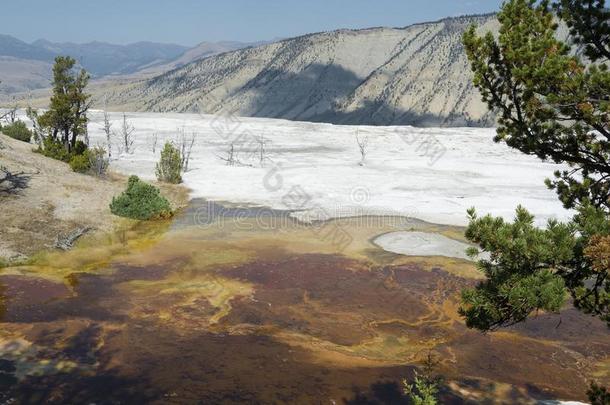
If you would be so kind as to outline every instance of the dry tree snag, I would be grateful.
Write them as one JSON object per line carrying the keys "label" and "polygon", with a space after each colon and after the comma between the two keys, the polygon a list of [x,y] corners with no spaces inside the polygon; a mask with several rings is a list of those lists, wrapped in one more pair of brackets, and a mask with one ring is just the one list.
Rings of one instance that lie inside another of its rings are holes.
{"label": "dry tree snag", "polygon": [[226,162],[226,165],[230,166],[234,166],[238,164],[237,153],[236,154],[234,143],[232,142],[229,146],[227,151],[226,153],[226,157],[218,156],[218,158]]}
{"label": "dry tree snag", "polygon": [[358,145],[360,154],[361,154],[361,160],[359,164],[360,166],[364,166],[368,147],[369,140],[368,136],[360,136],[359,132],[356,132],[356,141]]}
{"label": "dry tree snag", "polygon": [[261,135],[257,137],[258,148],[259,152],[259,163],[260,167],[264,167],[264,165],[267,160],[271,161],[271,160],[268,156],[268,152],[266,147],[267,145],[267,139],[263,136],[265,135]]}
{"label": "dry tree snag", "polygon": [[154,132],[151,136],[150,140],[151,148],[152,153],[155,155],[158,142],[158,133],[156,132]]}
{"label": "dry tree snag", "polygon": [[182,160],[182,169],[185,173],[188,171],[189,163],[193,147],[195,143],[196,135],[195,133],[192,133],[190,137],[187,136],[184,130],[180,131],[180,136],[178,144],[179,144],[180,152]]}
{"label": "dry tree snag", "polygon": [[133,143],[134,145],[134,139],[133,135],[135,131],[135,129],[127,119],[126,115],[124,112],[121,130],[122,145],[124,152],[130,154],[134,152]]}
{"label": "dry tree snag", "polygon": [[60,249],[65,251],[69,250],[73,247],[75,242],[81,237],[94,229],[91,227],[84,227],[82,228],[78,228],[66,235],[59,234],[56,239],[54,246],[55,248]]}
{"label": "dry tree snag", "polygon": [[111,159],[112,155],[112,136],[113,138],[112,124],[110,121],[108,113],[105,109],[103,113],[104,117],[103,130],[105,134],[107,147],[108,159]]}
{"label": "dry tree snag", "polygon": [[15,123],[16,119],[17,109],[18,111],[18,106],[16,105],[12,105],[7,111],[0,113],[0,120],[4,120],[7,124],[11,124]]}

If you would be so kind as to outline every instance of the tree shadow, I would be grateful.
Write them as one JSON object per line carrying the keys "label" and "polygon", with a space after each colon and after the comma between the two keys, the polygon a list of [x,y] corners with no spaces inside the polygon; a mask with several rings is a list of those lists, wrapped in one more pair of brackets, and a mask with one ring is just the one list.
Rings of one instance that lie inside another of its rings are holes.
{"label": "tree shadow", "polygon": [[21,191],[27,188],[31,179],[32,175],[24,172],[11,172],[6,168],[0,166],[0,195],[8,195],[17,194]]}
{"label": "tree shadow", "polygon": [[[110,404],[139,403],[147,403],[160,399],[161,395],[156,389],[141,390],[142,386],[153,387],[145,377],[132,378],[122,375],[117,368],[108,367],[107,358],[98,352],[99,343],[102,338],[102,329],[98,324],[92,324],[77,333],[66,341],[65,346],[58,347],[58,342],[61,342],[64,330],[55,328],[42,331],[43,339],[36,342],[45,346],[39,352],[42,357],[33,361],[46,361],[47,356],[57,363],[57,371],[52,371],[53,363],[46,363],[44,373],[27,373],[24,377],[18,378],[16,373],[19,368],[34,367],[26,364],[27,360],[21,360],[22,364],[18,367],[19,359],[24,355],[16,345],[14,353],[5,352],[0,360],[0,402],[5,403],[34,404],[49,403],[75,404],[82,403]],[[60,363],[73,362],[80,365],[72,370],[60,368]],[[89,368],[96,370],[94,374]]]}
{"label": "tree shadow", "polygon": [[402,393],[398,383],[390,381],[388,382],[377,382],[371,385],[368,391],[364,392],[356,388],[353,389],[354,395],[352,399],[344,399],[344,403],[347,405],[396,405],[408,403],[407,399]]}

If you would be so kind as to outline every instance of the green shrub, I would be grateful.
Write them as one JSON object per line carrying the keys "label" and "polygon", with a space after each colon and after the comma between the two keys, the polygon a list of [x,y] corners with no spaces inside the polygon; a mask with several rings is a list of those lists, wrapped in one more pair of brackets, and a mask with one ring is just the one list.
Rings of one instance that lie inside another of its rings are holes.
{"label": "green shrub", "polygon": [[14,123],[1,127],[1,131],[6,135],[12,138],[25,142],[29,143],[32,137],[32,131],[27,128],[26,124],[22,121],[15,121]]}
{"label": "green shrub", "polygon": [[166,142],[161,154],[160,162],[156,166],[156,175],[158,180],[169,183],[177,184],[182,182],[181,174],[182,168],[182,161],[180,151],[170,142]]}
{"label": "green shrub", "polygon": [[93,175],[100,177],[104,177],[107,171],[109,165],[109,161],[106,150],[102,147],[98,146],[88,150],[87,155],[89,160],[90,170]]}
{"label": "green shrub", "polygon": [[91,168],[90,160],[88,151],[86,151],[82,154],[79,154],[72,156],[69,162],[70,167],[74,172],[81,173],[87,173]]}
{"label": "green shrub", "polygon": [[82,155],[88,150],[88,146],[83,141],[79,140],[78,139],[75,143],[75,145],[71,153],[73,155]]}
{"label": "green shrub", "polygon": [[[88,149],[87,145],[80,140],[75,143],[73,150],[69,152],[63,143],[58,139],[54,139],[50,137],[45,137],[42,142],[42,147],[40,147],[35,151],[47,157],[69,163],[76,157],[82,155],[86,156]],[[82,165],[83,162],[81,158],[77,164]]]}
{"label": "green shrub", "polygon": [[110,205],[110,209],[113,214],[118,216],[141,220],[170,218],[173,214],[168,200],[161,195],[159,189],[151,185],[141,181],[137,176],[131,176],[128,181],[127,190],[117,197],[114,197]]}
{"label": "green shrub", "polygon": [[37,153],[38,152],[47,157],[66,162],[69,162],[72,156],[67,150],[64,146],[59,140],[55,140],[49,137],[44,137],[42,148],[37,149]]}

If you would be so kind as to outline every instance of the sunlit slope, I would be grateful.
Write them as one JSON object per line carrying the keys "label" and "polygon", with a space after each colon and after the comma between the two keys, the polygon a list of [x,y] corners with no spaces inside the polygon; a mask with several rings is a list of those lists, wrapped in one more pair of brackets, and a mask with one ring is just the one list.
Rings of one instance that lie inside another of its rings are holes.
{"label": "sunlit slope", "polygon": [[223,109],[245,116],[357,124],[404,124],[436,126],[492,125],[493,120],[471,82],[472,78],[461,40],[462,33],[473,23],[492,31],[498,30],[494,15],[453,18],[402,28],[376,28],[361,30],[343,30],[307,35],[253,48],[238,50],[207,58],[148,80],[116,86],[104,86],[95,90],[98,101],[105,97],[113,109],[167,112],[194,112],[217,113]]}

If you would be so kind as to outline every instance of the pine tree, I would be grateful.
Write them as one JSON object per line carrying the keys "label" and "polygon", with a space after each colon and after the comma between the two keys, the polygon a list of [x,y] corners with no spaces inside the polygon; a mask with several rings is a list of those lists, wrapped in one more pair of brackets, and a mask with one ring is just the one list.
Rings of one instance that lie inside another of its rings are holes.
{"label": "pine tree", "polygon": [[159,181],[170,183],[177,184],[182,182],[181,174],[182,168],[182,158],[179,149],[174,146],[171,142],[166,142],[162,151],[160,160],[156,166],[156,176]]}
{"label": "pine tree", "polygon": [[55,142],[61,143],[68,152],[74,150],[78,137],[87,135],[87,112],[90,106],[90,95],[84,92],[89,80],[89,76],[85,70],[74,72],[75,60],[70,57],[58,56],[53,67],[53,91],[50,101],[49,109],[38,118],[38,124],[48,135]]}
{"label": "pine tree", "polygon": [[[518,208],[515,221],[511,223],[489,216],[480,218],[471,210],[467,237],[491,255],[489,259],[478,262],[488,279],[475,288],[464,292],[461,312],[470,327],[488,330],[523,321],[534,311],[558,311],[564,303],[566,291],[570,293],[576,307],[610,323],[610,72],[607,65],[610,58],[610,29],[608,23],[610,15],[603,0],[561,0],[552,5],[548,1],[512,0],[505,2],[498,16],[501,27],[497,37],[489,33],[481,37],[473,26],[465,34],[463,40],[474,74],[474,83],[481,93],[483,100],[499,115],[496,141],[545,160],[567,164],[569,169],[556,172],[553,180],[547,180],[547,186],[555,190],[566,208],[574,208],[579,212],[568,225],[550,221],[545,230],[533,227],[533,218],[524,208]],[[564,20],[570,29],[572,40],[585,54],[581,58],[572,46],[557,39],[557,16]]]}

